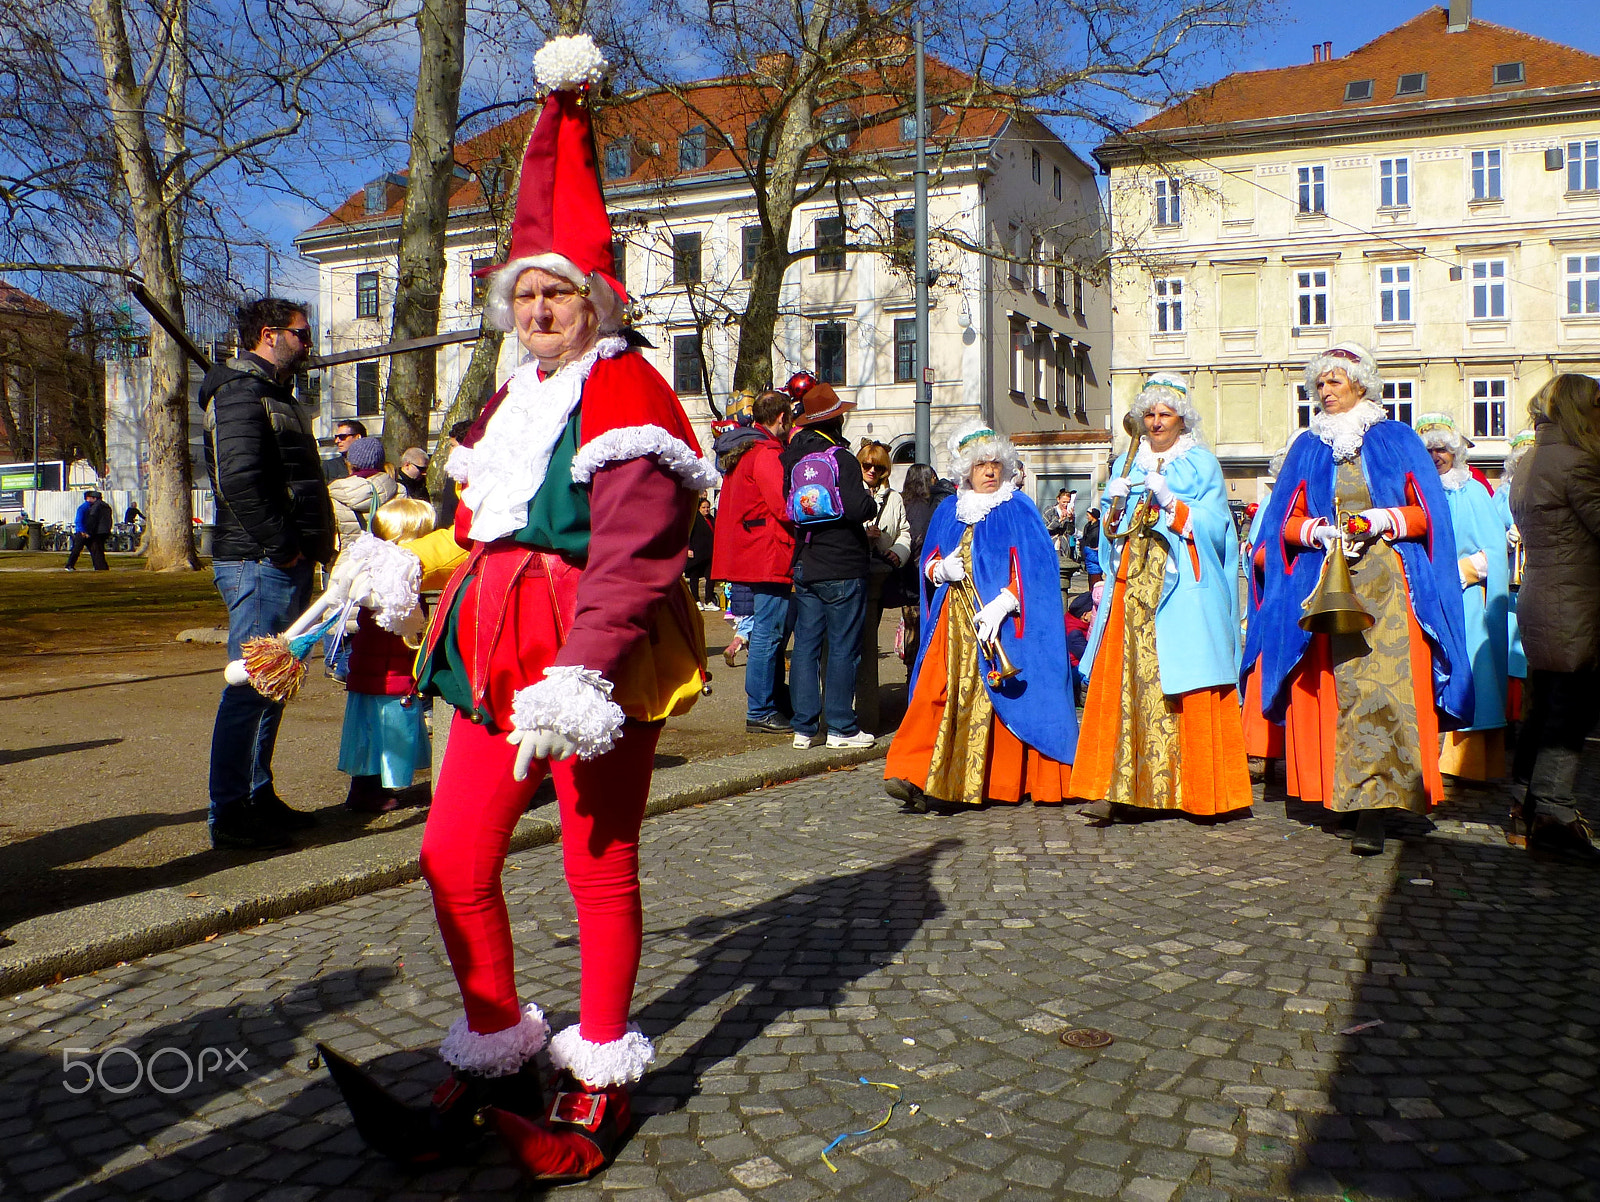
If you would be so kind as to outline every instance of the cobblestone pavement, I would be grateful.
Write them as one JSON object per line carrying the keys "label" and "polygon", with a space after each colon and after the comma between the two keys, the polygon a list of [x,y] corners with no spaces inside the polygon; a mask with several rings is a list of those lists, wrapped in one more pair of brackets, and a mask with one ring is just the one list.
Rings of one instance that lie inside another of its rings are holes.
{"label": "cobblestone pavement", "polygon": [[[1520,1200],[1600,1198],[1600,1111],[1597,1106],[1600,875],[1509,849],[1489,823],[1502,803],[1482,792],[1445,811],[1433,831],[1416,819],[1381,858],[1358,860],[1299,807],[1268,800],[1250,820],[1207,826],[1176,820],[1094,831],[1069,810],[999,807],[947,817],[899,815],[868,767],[654,819],[646,828],[646,945],[636,1013],[660,1054],[637,1099],[643,1123],[606,1174],[554,1196],[703,1202],[938,1199],[1513,1198]],[[439,1072],[432,1049],[459,1007],[422,886],[397,888],[9,999],[0,1004],[0,1176],[13,1197],[268,1200],[491,1199],[538,1196],[497,1146],[475,1163],[410,1177],[365,1152],[324,1072],[311,1067],[312,1042],[325,1039],[421,1097]],[[515,856],[507,875],[525,990],[561,1025],[571,1018],[578,953],[554,847]],[[860,1079],[902,1086],[890,1122],[819,1157],[831,1137],[878,1123],[891,1094]],[[1072,1051],[1058,1037],[1077,1025],[1105,1028],[1116,1041],[1100,1051]],[[186,1085],[185,1055],[206,1074]]]}

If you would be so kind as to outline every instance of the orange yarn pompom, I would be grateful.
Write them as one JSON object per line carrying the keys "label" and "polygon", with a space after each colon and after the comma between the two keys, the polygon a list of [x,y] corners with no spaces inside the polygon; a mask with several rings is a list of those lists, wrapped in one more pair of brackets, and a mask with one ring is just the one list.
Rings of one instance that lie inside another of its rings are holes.
{"label": "orange yarn pompom", "polygon": [[281,635],[254,637],[244,642],[241,649],[242,657],[250,683],[258,692],[272,700],[283,703],[293,699],[301,687],[306,674],[306,664],[293,654],[286,639]]}

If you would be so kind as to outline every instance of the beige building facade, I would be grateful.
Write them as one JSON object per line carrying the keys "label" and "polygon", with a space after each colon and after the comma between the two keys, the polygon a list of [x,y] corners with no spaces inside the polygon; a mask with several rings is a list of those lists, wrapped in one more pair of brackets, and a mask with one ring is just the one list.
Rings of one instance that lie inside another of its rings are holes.
{"label": "beige building facade", "polygon": [[1392,416],[1409,422],[1428,410],[1449,412],[1476,444],[1471,456],[1493,476],[1537,389],[1559,371],[1600,373],[1600,59],[1474,19],[1459,0],[1453,14],[1434,8],[1349,55],[1294,68],[1230,76],[1096,152],[1110,178],[1115,326],[1111,379],[1114,412],[1123,413],[1150,371],[1185,372],[1235,500],[1254,501],[1266,480],[1268,459],[1311,419],[1301,373],[1312,356],[1341,341],[1370,346],[1386,381],[1383,401]]}

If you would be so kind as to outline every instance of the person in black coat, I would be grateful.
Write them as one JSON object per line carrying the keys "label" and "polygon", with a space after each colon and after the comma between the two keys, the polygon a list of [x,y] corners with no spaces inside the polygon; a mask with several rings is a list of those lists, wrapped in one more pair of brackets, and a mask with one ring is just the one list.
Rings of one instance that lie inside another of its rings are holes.
{"label": "person in black coat", "polygon": [[688,544],[688,555],[684,573],[689,583],[691,595],[705,608],[713,602],[714,593],[711,576],[714,541],[715,519],[709,498],[703,497],[699,500],[691,525]]}
{"label": "person in black coat", "polygon": [[[305,609],[310,599],[314,564],[330,562],[334,547],[333,515],[309,413],[298,403],[291,387],[295,371],[311,352],[312,333],[303,307],[279,298],[264,298],[239,307],[240,346],[251,349],[206,373],[198,399],[204,415],[204,448],[216,504],[212,575],[229,611],[229,660],[240,658],[244,640],[283,632]],[[247,684],[225,686],[214,726],[209,779],[211,836],[214,846],[261,848],[288,845],[288,831],[311,824],[311,817],[285,805],[274,790],[271,763],[282,708]]]}
{"label": "person in black coat", "polygon": [[85,494],[85,500],[75,516],[75,529],[65,569],[74,572],[81,552],[87,545],[94,571],[107,571],[109,566],[105,556],[105,546],[112,528],[114,517],[112,508],[104,501],[101,492],[89,489]]}

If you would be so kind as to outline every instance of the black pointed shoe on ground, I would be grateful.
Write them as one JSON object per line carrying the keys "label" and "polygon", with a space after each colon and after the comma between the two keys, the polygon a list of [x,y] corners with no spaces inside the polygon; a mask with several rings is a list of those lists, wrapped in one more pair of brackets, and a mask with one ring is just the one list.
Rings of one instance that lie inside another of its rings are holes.
{"label": "black pointed shoe on ground", "polygon": [[493,1131],[486,1113],[490,1107],[535,1119],[544,1115],[544,1093],[536,1064],[531,1060],[517,1073],[499,1077],[486,1077],[455,1070],[441,1083],[427,1107],[408,1105],[389,1095],[366,1071],[323,1044],[316,1045],[351,1113],[358,1132],[371,1149],[402,1164],[425,1166],[468,1156]]}

